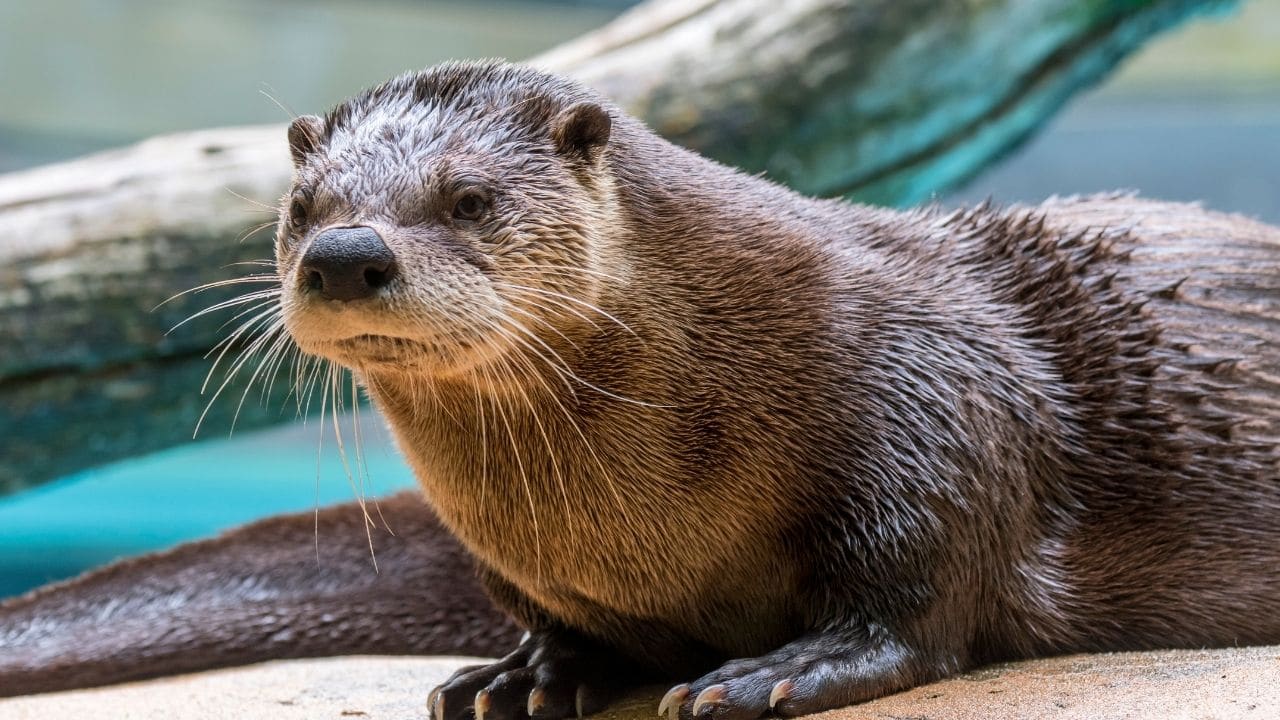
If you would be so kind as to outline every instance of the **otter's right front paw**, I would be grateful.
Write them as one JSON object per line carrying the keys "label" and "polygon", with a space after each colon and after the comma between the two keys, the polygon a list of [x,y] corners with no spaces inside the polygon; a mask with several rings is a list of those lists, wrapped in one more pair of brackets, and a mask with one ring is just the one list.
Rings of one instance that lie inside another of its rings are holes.
{"label": "otter's right front paw", "polygon": [[432,691],[428,699],[431,720],[556,720],[569,717],[579,717],[599,711],[636,682],[627,678],[635,672],[626,662],[603,650],[570,641],[556,634],[534,634],[514,652],[493,664],[462,667],[446,682]]}

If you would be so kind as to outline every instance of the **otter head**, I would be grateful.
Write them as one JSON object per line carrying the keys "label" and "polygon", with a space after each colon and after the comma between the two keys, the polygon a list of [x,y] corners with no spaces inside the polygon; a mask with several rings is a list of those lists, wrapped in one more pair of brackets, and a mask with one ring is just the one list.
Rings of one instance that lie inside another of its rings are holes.
{"label": "otter head", "polygon": [[574,331],[586,319],[581,308],[594,304],[610,269],[610,238],[598,231],[611,225],[613,188],[606,163],[612,116],[602,101],[572,83],[525,68],[498,64],[453,64],[397,78],[343,103],[325,117],[305,116],[294,120],[287,133],[295,167],[294,183],[283,204],[276,245],[285,325],[301,349],[360,371],[412,372],[443,376],[459,373],[511,352],[538,352]]}

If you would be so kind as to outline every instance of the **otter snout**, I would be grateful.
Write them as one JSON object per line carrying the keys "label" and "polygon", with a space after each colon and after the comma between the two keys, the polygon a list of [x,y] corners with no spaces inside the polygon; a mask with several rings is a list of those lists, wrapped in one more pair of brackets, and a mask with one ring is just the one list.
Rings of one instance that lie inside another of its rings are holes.
{"label": "otter snout", "polygon": [[325,230],[314,238],[301,261],[300,272],[305,288],[328,299],[348,301],[371,297],[395,278],[397,267],[395,256],[375,231],[368,227],[342,227]]}

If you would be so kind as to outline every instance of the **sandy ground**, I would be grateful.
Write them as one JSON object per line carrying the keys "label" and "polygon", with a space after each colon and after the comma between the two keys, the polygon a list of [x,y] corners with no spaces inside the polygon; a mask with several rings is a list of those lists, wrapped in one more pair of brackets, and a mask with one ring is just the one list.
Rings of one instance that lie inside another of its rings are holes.
{"label": "sandy ground", "polygon": [[[955,720],[1152,718],[1161,720],[1246,718],[1259,720],[1280,718],[1280,647],[1083,655],[996,666],[859,706],[813,716],[825,720]],[[0,720],[44,720],[70,718],[241,720],[321,720],[326,718],[425,719],[424,702],[428,689],[465,661],[461,659],[356,657],[282,662],[96,689],[0,700]],[[614,720],[652,720],[662,688],[634,696],[598,717]]]}

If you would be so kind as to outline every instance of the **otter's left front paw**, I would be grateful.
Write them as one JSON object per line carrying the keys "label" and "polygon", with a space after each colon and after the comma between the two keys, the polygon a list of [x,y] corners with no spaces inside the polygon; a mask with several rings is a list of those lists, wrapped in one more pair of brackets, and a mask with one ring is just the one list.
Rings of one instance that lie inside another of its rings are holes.
{"label": "otter's left front paw", "polygon": [[911,669],[910,655],[901,645],[888,641],[871,643],[832,636],[813,636],[793,642],[765,656],[732,661],[692,683],[675,686],[661,699],[658,715],[668,720],[754,720],[768,714],[790,717],[808,714],[865,701],[909,687],[922,680]]}
{"label": "otter's left front paw", "polygon": [[564,633],[546,632],[534,634],[510,655],[494,663],[461,668],[446,682],[432,691],[427,701],[431,720],[559,720],[598,712],[631,685],[622,679],[636,676],[627,662],[610,652]]}

